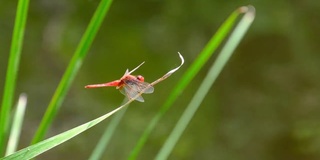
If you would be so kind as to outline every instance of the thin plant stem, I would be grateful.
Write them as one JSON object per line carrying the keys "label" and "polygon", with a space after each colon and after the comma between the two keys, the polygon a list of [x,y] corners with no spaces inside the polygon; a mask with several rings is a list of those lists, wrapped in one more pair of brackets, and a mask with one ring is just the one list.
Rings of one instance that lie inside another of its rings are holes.
{"label": "thin plant stem", "polygon": [[146,128],[128,157],[129,160],[133,160],[136,159],[139,153],[142,149],[152,131],[156,126],[159,121],[162,117],[171,107],[177,98],[183,91],[195,76],[200,70],[207,61],[222,42],[230,31],[235,21],[239,14],[237,11],[234,11],[221,26],[216,33],[210,40],[204,48],[196,59],[187,70],[180,79],[174,88],[170,93],[167,99],[162,106],[155,116],[151,120]]}
{"label": "thin plant stem", "polygon": [[158,160],[163,160],[167,159],[169,155],[172,151],[175,145],[181,136],[183,132],[189,123],[213,84],[219,75],[234,51],[247,31],[251,24],[254,19],[255,13],[255,9],[251,6],[246,7],[242,7],[239,9],[239,13],[243,12],[247,12],[243,17],[234,30],[231,34],[225,45],[223,47],[215,62],[213,64],[209,70],[207,75],[204,79],[199,88],[196,92],[194,96],[180,118],[173,130],[157,155],[155,159]]}
{"label": "thin plant stem", "polygon": [[10,51],[8,67],[7,69],[3,96],[0,117],[0,156],[2,156],[4,152],[5,147],[4,146],[7,139],[8,131],[9,129],[10,113],[12,106],[16,81],[18,73],[19,65],[21,54],[23,43],[25,28],[26,24],[29,1],[30,0],[19,0],[18,3],[14,27]]}
{"label": "thin plant stem", "polygon": [[9,139],[5,156],[9,155],[15,152],[18,144],[19,142],[22,125],[22,123],[24,119],[25,110],[27,102],[27,98],[26,94],[21,94],[17,105],[16,110],[13,121],[10,134]]}
{"label": "thin plant stem", "polygon": [[84,59],[87,54],[90,47],[101,25],[103,20],[109,9],[112,2],[112,0],[101,0],[101,1],[92,18],[89,24],[87,29],[84,34],[71,60],[58,86],[51,100],[43,118],[37,131],[32,141],[32,144],[36,143],[42,140],[56,115],[69,89],[73,81],[81,66]]}
{"label": "thin plant stem", "polygon": [[[115,113],[121,110],[127,106],[137,98],[143,94],[145,90],[148,90],[151,85],[150,86],[145,88],[138,94],[131,98],[125,103],[119,107],[110,112],[99,117],[93,120],[79,126],[52,137],[37,143],[30,146],[14,153],[6,157],[2,158],[0,158],[0,160],[21,160],[21,159],[25,160],[33,158],[42,153],[43,153],[52,148],[67,141],[85,131],[98,124]],[[184,61],[184,59],[180,53],[179,54],[181,60],[181,64],[177,67],[171,70],[163,76],[158,79],[152,83],[150,83],[154,85],[160,81],[159,79],[163,80],[167,78],[176,71],[183,65]]]}

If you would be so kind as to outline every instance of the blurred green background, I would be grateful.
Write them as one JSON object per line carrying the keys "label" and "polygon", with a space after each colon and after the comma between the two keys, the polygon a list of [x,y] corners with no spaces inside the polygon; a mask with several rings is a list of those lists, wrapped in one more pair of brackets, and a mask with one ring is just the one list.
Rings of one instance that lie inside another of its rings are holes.
{"label": "blurred green background", "polygon": [[[132,69],[143,61],[147,62],[135,73],[144,75],[146,82],[151,82],[179,64],[177,54],[178,50],[184,55],[186,62],[182,69],[165,81],[155,86],[155,93],[144,96],[146,103],[133,102],[129,107],[102,159],[125,159],[129,154],[147,125],[163,103],[172,87],[225,19],[237,8],[243,5],[252,4],[256,9],[256,19],[242,42],[206,98],[182,137],[171,154],[170,159],[236,159],[240,160],[257,159],[263,160],[274,159],[320,159],[320,85],[319,81],[320,77],[320,13],[320,1],[312,0],[298,1],[282,0],[260,1],[250,0],[246,1],[196,0],[192,1],[178,0],[143,0],[139,1],[123,0],[115,0],[66,99],[47,136],[52,136],[79,125],[110,111],[119,105],[124,97],[114,88],[87,90],[83,87],[88,84],[106,82],[120,78],[127,68]],[[17,81],[16,101],[19,93],[24,92],[28,94],[28,104],[20,148],[28,146],[61,77],[99,1],[93,0],[81,1],[77,0],[65,1],[36,0],[30,1],[29,12],[19,74]],[[152,134],[138,159],[152,159],[159,150],[208,70],[209,63],[200,73],[165,116]],[[109,119],[81,135],[41,155],[38,159],[87,159],[110,120]],[[0,2],[0,96],[2,97],[3,89],[17,2],[5,0]]]}

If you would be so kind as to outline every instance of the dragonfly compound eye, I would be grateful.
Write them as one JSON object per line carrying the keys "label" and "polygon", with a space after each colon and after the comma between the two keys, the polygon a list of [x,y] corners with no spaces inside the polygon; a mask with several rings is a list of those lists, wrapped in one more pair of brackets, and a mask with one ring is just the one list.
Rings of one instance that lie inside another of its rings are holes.
{"label": "dragonfly compound eye", "polygon": [[137,78],[139,81],[144,82],[144,77],[140,75],[138,75]]}

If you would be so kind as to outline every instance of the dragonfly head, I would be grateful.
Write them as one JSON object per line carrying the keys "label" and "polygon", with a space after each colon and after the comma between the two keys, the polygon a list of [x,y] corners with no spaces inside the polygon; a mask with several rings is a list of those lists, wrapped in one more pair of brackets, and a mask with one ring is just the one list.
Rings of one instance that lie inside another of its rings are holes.
{"label": "dragonfly head", "polygon": [[136,76],[137,80],[141,81],[139,82],[144,82],[144,77],[140,75]]}

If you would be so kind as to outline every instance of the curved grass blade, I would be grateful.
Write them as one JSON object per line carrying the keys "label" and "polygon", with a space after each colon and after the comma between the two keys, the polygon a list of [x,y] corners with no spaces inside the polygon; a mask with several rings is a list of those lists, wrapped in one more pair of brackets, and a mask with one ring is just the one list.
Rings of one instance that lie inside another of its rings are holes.
{"label": "curved grass blade", "polygon": [[253,6],[249,6],[247,7],[243,7],[239,8],[239,13],[246,12],[245,14],[232,33],[230,37],[222,49],[215,62],[214,62],[207,75],[204,79],[194,96],[176,125],[163,146],[157,155],[155,159],[158,160],[163,160],[167,159],[172,150],[179,139],[195,113],[199,107],[205,97],[213,84],[221,72],[227,62],[245,34],[252,23],[254,19],[255,15],[255,10]]}
{"label": "curved grass blade", "polygon": [[21,131],[22,123],[24,118],[25,110],[27,102],[27,98],[26,94],[21,94],[19,98],[15,113],[12,125],[10,134],[8,143],[6,152],[5,154],[6,156],[11,154],[15,152],[19,141]]}
{"label": "curved grass blade", "polygon": [[[89,159],[90,160],[99,160],[102,155],[110,139],[113,134],[115,129],[122,117],[126,110],[124,109],[122,112],[118,113],[118,115],[114,117],[107,128],[104,133]],[[176,68],[171,70],[162,77],[151,83],[150,85],[153,86],[169,77],[172,74],[178,70],[184,63],[184,59],[180,53],[178,52],[181,62],[180,66],[176,67]],[[129,72],[131,73],[134,71],[144,63],[143,61],[143,63],[131,71]],[[143,90],[146,90],[149,88],[147,88]],[[145,92],[143,91],[140,93]]]}
{"label": "curved grass blade", "polygon": [[21,150],[15,153],[3,158],[0,158],[0,160],[28,160],[33,158],[50,149],[68,140],[85,131],[89,129],[99,123],[113,114],[120,110],[128,104],[127,102],[126,104],[121,106],[114,110],[104,115],[86,123],[74,128],[55,136],[35,144]]}
{"label": "curved grass blade", "polygon": [[[45,140],[37,143],[21,150],[6,157],[2,158],[0,158],[0,160],[22,160],[20,159],[27,160],[33,158],[42,153],[66,141],[87,130],[101,122],[115,113],[119,111],[135,100],[137,98],[143,94],[144,90],[148,90],[148,87],[144,89],[141,92],[131,99],[129,99],[126,103],[112,111],[104,115],[84,124],[74,128],[55,136]],[[181,61],[181,62],[180,66],[176,67],[177,68],[171,70],[163,76],[150,84],[150,86],[154,85],[158,83],[167,78],[176,71],[183,65],[184,61],[184,60],[180,53],[179,54]]]}
{"label": "curved grass blade", "polygon": [[237,10],[233,12],[221,26],[216,33],[210,40],[204,48],[196,59],[187,70],[180,79],[179,81],[174,88],[170,93],[167,99],[161,108],[153,118],[144,131],[142,135],[138,141],[136,145],[130,154],[128,158],[129,159],[131,160],[136,159],[139,153],[143,147],[152,130],[153,130],[158,122],[165,113],[169,110],[171,106],[180,94],[186,87],[191,81],[203,66],[215,51],[225,38],[228,34],[232,28],[236,20],[236,19],[239,15],[238,11]]}
{"label": "curved grass blade", "polygon": [[84,34],[71,60],[58,86],[51,100],[43,118],[37,131],[32,141],[32,144],[36,143],[43,139],[49,127],[57,113],[57,112],[61,105],[77,73],[80,68],[85,57],[92,43],[94,38],[98,31],[101,25],[103,20],[109,9],[112,2],[112,0],[101,0],[101,1],[92,18],[89,24],[87,29]]}
{"label": "curved grass blade", "polygon": [[18,3],[15,21],[11,46],[10,50],[9,61],[7,70],[3,96],[0,117],[0,156],[2,156],[4,152],[4,147],[8,132],[9,127],[10,115],[14,93],[16,80],[19,66],[20,58],[23,42],[25,27],[27,18],[27,14],[28,10],[29,0],[19,0]]}

